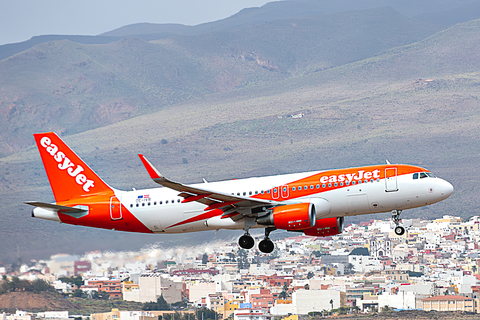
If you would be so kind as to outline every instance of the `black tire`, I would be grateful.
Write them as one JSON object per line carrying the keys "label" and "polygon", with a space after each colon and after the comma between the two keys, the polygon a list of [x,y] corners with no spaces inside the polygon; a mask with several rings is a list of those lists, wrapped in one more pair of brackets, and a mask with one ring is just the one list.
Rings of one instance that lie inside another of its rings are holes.
{"label": "black tire", "polygon": [[249,235],[244,235],[240,237],[238,242],[240,247],[244,249],[251,249],[254,245],[254,239]]}
{"label": "black tire", "polygon": [[259,250],[264,253],[271,253],[274,249],[274,243],[269,239],[265,239],[261,241],[258,246]]}
{"label": "black tire", "polygon": [[401,236],[405,233],[405,228],[401,226],[397,226],[394,230],[396,235]]}

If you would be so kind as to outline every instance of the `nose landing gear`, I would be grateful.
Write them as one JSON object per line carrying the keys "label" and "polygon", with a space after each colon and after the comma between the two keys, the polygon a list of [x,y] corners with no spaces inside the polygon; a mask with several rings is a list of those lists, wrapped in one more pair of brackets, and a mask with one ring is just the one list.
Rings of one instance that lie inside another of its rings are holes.
{"label": "nose landing gear", "polygon": [[405,228],[402,226],[400,226],[400,215],[402,211],[403,210],[393,210],[392,213],[392,220],[395,224],[396,226],[394,230],[395,234],[399,236],[402,236],[405,232]]}

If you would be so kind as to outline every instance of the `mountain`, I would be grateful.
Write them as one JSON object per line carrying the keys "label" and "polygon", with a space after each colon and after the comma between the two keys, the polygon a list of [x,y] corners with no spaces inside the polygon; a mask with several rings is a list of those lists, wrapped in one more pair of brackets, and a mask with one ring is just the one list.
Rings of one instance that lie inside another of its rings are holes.
{"label": "mountain", "polygon": [[[31,133],[54,130],[109,184],[120,189],[155,187],[135,154],[143,152],[167,177],[187,183],[274,174],[381,163],[385,161],[422,165],[454,184],[455,192],[449,199],[433,206],[403,212],[403,217],[438,217],[444,214],[467,216],[480,214],[476,183],[479,179],[480,69],[479,51],[480,20],[471,20],[446,28],[406,16],[391,8],[383,8],[287,18],[195,35],[178,35],[152,41],[129,38],[103,44],[83,44],[66,40],[42,43],[0,61],[0,115],[3,125],[0,129],[0,190],[2,197],[0,232],[0,262],[44,257],[57,252],[81,253],[87,250],[134,250],[160,241],[163,246],[179,245],[192,246],[216,239],[236,239],[241,232],[210,232],[165,236],[141,235],[63,225],[31,218],[30,209],[22,200],[54,201]],[[346,222],[389,217],[383,214],[350,218]],[[287,116],[300,113],[305,115],[297,120]]]}
{"label": "mountain", "polygon": [[32,144],[31,131],[42,131],[48,123],[49,128],[63,134],[74,134],[160,109],[165,106],[201,97],[207,94],[226,91],[326,69],[371,57],[387,49],[421,40],[439,29],[408,18],[388,7],[368,10],[281,20],[232,30],[212,32],[194,36],[181,36],[149,42],[136,38],[124,38],[118,41],[105,44],[82,44],[65,40],[42,43],[0,62],[0,119],[7,125],[0,127],[0,155],[8,155]]}
{"label": "mountain", "polygon": [[[418,18],[425,21],[445,27],[451,26],[453,21],[457,23],[473,19],[480,18],[477,8],[479,1],[471,0],[425,0],[420,2],[413,0],[339,0],[335,1],[321,0],[288,0],[268,3],[261,7],[244,9],[230,17],[216,21],[193,26],[188,26],[177,24],[164,24],[140,23],[124,26],[97,36],[53,35],[36,36],[29,40],[19,43],[0,45],[0,60],[1,60],[39,44],[56,40],[68,40],[79,43],[92,44],[109,43],[127,37],[135,37],[147,41],[162,39],[182,35],[195,35],[244,27],[276,20],[314,15],[325,15],[350,11],[354,11],[385,7],[391,7],[405,16]],[[460,11],[457,15],[449,13]],[[437,18],[443,22],[438,23]]]}

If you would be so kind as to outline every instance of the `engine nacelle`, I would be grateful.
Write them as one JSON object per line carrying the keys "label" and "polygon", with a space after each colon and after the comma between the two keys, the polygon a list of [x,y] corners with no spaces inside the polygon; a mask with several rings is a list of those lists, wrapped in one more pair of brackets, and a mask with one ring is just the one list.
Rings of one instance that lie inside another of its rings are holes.
{"label": "engine nacelle", "polygon": [[268,215],[256,219],[257,223],[261,225],[274,225],[277,229],[292,230],[300,230],[313,227],[315,224],[316,218],[316,214],[314,205],[310,203],[299,203],[297,204],[293,204],[274,207]]}
{"label": "engine nacelle", "polygon": [[339,234],[343,232],[344,222],[344,217],[337,217],[335,218],[326,218],[317,220],[314,227],[303,230],[305,235],[314,236],[330,236]]}

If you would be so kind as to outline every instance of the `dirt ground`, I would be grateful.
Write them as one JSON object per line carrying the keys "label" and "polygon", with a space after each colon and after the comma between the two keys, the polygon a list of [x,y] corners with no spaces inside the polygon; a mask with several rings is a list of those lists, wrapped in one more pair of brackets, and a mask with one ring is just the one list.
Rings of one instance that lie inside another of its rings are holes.
{"label": "dirt ground", "polygon": [[7,312],[14,312],[18,310],[35,312],[40,311],[53,310],[57,311],[72,310],[78,309],[77,305],[60,296],[49,294],[37,294],[30,292],[13,292],[1,295],[0,296],[0,310],[3,310]]}

